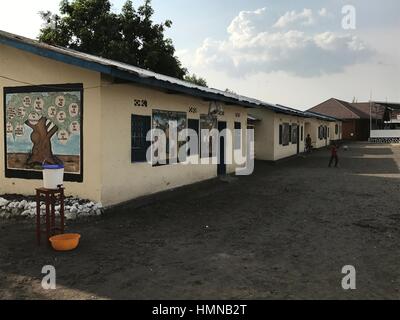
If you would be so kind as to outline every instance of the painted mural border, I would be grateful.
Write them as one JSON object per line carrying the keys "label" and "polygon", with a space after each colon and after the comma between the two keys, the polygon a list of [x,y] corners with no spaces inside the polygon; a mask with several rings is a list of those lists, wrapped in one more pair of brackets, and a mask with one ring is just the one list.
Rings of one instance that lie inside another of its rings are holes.
{"label": "painted mural border", "polygon": [[84,104],[83,83],[69,83],[67,84],[45,84],[34,86],[25,86],[3,87],[3,103],[4,147],[4,158],[5,178],[13,178],[33,180],[42,179],[42,172],[13,169],[8,169],[7,162],[7,144],[6,125],[7,121],[6,116],[6,94],[19,93],[54,92],[64,91],[66,92],[71,91],[80,92],[80,100],[81,104],[80,109],[80,136],[80,174],[64,173],[64,181],[73,182],[83,182],[84,167],[83,164],[84,151],[83,144],[84,138],[83,134],[84,128]]}

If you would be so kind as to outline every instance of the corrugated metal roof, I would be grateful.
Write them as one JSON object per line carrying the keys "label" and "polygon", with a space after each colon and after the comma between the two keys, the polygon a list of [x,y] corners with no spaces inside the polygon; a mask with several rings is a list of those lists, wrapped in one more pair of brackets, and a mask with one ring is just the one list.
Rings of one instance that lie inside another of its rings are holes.
{"label": "corrugated metal roof", "polygon": [[255,115],[248,114],[247,119],[251,121],[261,121],[261,119],[254,116]]}
{"label": "corrugated metal roof", "polygon": [[205,99],[220,101],[230,104],[235,104],[249,108],[265,108],[277,112],[295,115],[302,117],[307,116],[304,112],[294,109],[266,102],[229,92],[222,91],[217,89],[199,86],[192,83],[157,73],[131,65],[89,54],[84,53],[58,46],[53,46],[24,37],[13,34],[0,30],[0,43],[33,53],[38,55],[73,65],[110,75],[114,77],[148,86],[155,87],[166,90],[171,90]]}
{"label": "corrugated metal roof", "polygon": [[309,111],[305,111],[304,114],[310,117],[319,119],[329,121],[339,121],[341,120],[334,117],[328,116],[318,113]]}

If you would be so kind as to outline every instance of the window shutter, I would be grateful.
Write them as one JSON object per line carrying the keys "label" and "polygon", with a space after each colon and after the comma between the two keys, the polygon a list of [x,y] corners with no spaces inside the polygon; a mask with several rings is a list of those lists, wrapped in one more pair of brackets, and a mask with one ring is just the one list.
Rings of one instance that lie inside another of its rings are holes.
{"label": "window shutter", "polygon": [[283,126],[281,125],[279,125],[279,144],[282,145],[283,143],[283,138],[282,140],[283,132]]}
{"label": "window shutter", "polygon": [[151,141],[146,141],[146,137],[151,128],[151,116],[144,116],[132,115],[131,120],[131,163],[138,162],[146,162],[146,155],[147,151],[151,144]]}

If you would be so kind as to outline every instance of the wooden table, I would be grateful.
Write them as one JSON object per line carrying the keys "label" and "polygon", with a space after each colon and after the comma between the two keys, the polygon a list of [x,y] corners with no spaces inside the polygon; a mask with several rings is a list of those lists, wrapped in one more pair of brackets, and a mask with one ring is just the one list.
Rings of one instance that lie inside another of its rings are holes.
{"label": "wooden table", "polygon": [[[65,199],[63,186],[56,189],[36,188],[36,230],[37,244],[40,245],[41,241],[41,235],[42,233],[46,234],[47,243],[50,237],[58,233],[63,234],[65,226],[64,205],[64,199]],[[56,212],[55,208],[58,203],[60,206],[60,222],[58,227],[56,227]],[[45,213],[46,214],[42,215],[41,205],[43,201],[45,205]],[[42,230],[42,217],[44,217],[44,225],[46,227]]]}

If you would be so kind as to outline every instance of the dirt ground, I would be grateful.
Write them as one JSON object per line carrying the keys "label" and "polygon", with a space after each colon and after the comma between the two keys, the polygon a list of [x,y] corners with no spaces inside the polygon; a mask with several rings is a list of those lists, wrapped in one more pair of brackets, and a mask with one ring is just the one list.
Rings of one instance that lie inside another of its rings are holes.
{"label": "dirt ground", "polygon": [[[68,230],[82,233],[81,246],[71,253],[56,253],[46,246],[36,247],[33,222],[0,221],[0,299],[322,299],[400,299],[400,218],[399,205],[400,181],[400,147],[385,145],[351,144],[348,151],[340,150],[340,168],[327,168],[328,150],[318,150],[311,155],[294,158],[277,163],[256,162],[256,172],[252,176],[212,180],[166,193],[140,206],[136,203],[97,219],[69,224]],[[57,273],[57,290],[44,291],[41,287],[42,265],[55,265]],[[357,272],[357,290],[344,291],[341,286],[343,265],[354,265]]]}

